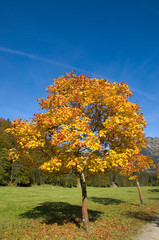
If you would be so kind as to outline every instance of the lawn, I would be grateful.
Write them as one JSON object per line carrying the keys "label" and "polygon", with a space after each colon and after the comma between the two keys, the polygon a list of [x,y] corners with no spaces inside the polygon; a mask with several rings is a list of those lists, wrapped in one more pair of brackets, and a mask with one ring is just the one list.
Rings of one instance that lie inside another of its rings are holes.
{"label": "lawn", "polygon": [[58,239],[105,239],[126,240],[131,239],[144,224],[152,220],[155,212],[159,210],[159,187],[142,187],[142,191],[146,205],[140,206],[137,188],[135,187],[111,188],[96,188],[88,187],[88,204],[90,223],[92,231],[91,234],[87,235],[83,232],[82,226],[81,207],[81,188],[66,188],[49,186],[45,186],[35,186],[26,188],[22,187],[0,187],[0,239],[6,240],[10,239],[11,240],[23,240]]}

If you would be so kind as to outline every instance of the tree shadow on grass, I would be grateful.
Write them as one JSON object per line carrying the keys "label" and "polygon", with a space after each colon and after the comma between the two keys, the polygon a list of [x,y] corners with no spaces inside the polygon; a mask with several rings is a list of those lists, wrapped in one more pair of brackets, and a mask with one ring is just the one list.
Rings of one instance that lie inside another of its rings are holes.
{"label": "tree shadow on grass", "polygon": [[130,218],[134,218],[147,222],[152,222],[155,218],[155,214],[157,213],[153,212],[149,213],[143,211],[139,211],[135,212],[128,211],[125,213],[123,214]]}
{"label": "tree shadow on grass", "polygon": [[89,199],[96,203],[99,203],[104,205],[115,204],[117,205],[123,203],[125,202],[117,199],[109,198],[94,197],[92,197],[90,198]]}
{"label": "tree shadow on grass", "polygon": [[154,192],[159,192],[159,189],[151,189],[147,191]]}
{"label": "tree shadow on grass", "polygon": [[[82,209],[81,207],[76,205],[72,205],[68,203],[64,202],[46,202],[42,203],[36,207],[20,215],[20,217],[32,219],[39,219],[43,218],[42,223],[50,224],[57,223],[58,225],[62,225],[66,223],[72,222],[73,223],[79,228],[80,228],[80,223],[82,220]],[[102,212],[98,211],[88,210],[89,217],[90,221],[94,221],[99,217]]]}
{"label": "tree shadow on grass", "polygon": [[155,197],[153,198],[149,198],[150,200],[154,200],[159,201],[159,197]]}

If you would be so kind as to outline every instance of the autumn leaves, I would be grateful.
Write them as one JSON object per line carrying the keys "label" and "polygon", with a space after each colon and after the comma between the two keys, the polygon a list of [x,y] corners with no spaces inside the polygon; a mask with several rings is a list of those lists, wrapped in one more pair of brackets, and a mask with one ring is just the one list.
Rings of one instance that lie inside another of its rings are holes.
{"label": "autumn leaves", "polygon": [[[24,155],[32,150],[47,149],[47,154],[50,155],[50,159],[47,158],[46,162],[42,164],[42,169],[52,171],[56,168],[56,171],[67,171],[72,168],[76,168],[78,173],[86,169],[91,172],[104,172],[109,170],[114,167],[119,168],[124,168],[124,174],[132,171],[125,171],[136,163],[136,156],[138,156],[142,147],[145,147],[144,130],[146,123],[138,105],[130,102],[128,98],[133,94],[125,83],[113,83],[109,82],[105,79],[101,79],[91,78],[84,75],[78,75],[73,72],[55,79],[52,85],[47,88],[48,96],[46,99],[38,99],[40,107],[45,110],[45,113],[39,113],[34,115],[30,122],[18,119],[12,122],[12,128],[8,130],[16,137],[18,146],[15,154]],[[138,157],[138,169],[145,163],[145,159]],[[150,165],[146,162],[146,168]],[[12,157],[14,151],[11,151]]]}

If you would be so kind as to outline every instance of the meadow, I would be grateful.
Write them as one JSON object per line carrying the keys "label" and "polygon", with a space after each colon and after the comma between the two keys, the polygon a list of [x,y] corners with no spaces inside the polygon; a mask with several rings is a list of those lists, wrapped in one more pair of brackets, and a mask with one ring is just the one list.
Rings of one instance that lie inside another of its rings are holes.
{"label": "meadow", "polygon": [[81,204],[81,188],[70,188],[56,187],[48,185],[43,186],[21,187],[0,187],[0,239],[7,240],[16,240],[65,239],[102,239],[127,240],[132,238],[142,226],[153,219],[155,212],[159,212],[159,187],[141,187],[145,202],[145,206],[140,206],[140,204],[137,187],[109,188],[98,188],[88,187],[88,206],[90,222],[92,232],[88,235],[85,234],[82,227]]}

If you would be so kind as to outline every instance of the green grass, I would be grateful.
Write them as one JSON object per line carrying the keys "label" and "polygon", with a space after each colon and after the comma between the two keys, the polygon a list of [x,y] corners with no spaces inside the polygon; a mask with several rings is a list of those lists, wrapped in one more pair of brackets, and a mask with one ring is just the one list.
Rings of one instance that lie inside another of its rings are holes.
{"label": "green grass", "polygon": [[45,239],[105,239],[126,240],[131,239],[141,226],[147,222],[151,221],[156,211],[159,211],[159,187],[142,187],[142,191],[146,205],[140,206],[139,198],[138,194],[137,187],[114,188],[94,188],[88,187],[88,204],[90,223],[92,231],[91,234],[87,235],[83,232],[82,226],[81,209],[81,188],[67,188],[48,186],[34,186],[29,188],[19,187],[0,187],[0,239],[6,240],[8,239],[13,240],[18,239],[20,240]]}

